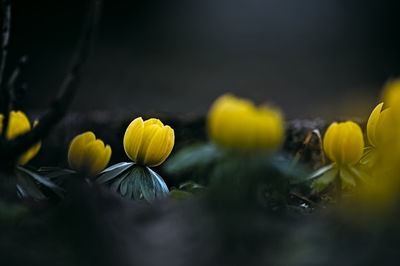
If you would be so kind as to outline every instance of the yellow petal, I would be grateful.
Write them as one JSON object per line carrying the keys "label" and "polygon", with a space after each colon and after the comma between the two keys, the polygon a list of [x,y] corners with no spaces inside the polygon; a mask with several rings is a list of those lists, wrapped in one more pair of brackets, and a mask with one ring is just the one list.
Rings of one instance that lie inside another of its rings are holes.
{"label": "yellow petal", "polygon": [[70,145],[68,156],[68,160],[71,168],[89,177],[91,177],[97,174],[103,170],[107,165],[110,159],[111,155],[111,149],[109,145],[105,146],[103,141],[96,138],[93,132],[88,131],[75,137],[72,141]]}
{"label": "yellow petal", "polygon": [[141,142],[141,146],[140,146],[136,160],[136,163],[140,164],[144,164],[144,162],[148,147],[149,147],[150,143],[155,135],[163,126],[163,125],[160,120],[152,118],[153,119],[149,119],[144,122],[144,127],[143,136]]}
{"label": "yellow petal", "polygon": [[23,112],[19,111],[11,111],[10,114],[9,121],[9,125],[8,127],[6,136],[9,140],[13,139],[19,135],[25,133],[31,129],[31,125],[28,118],[27,117]]}
{"label": "yellow petal", "polygon": [[379,119],[383,105],[383,103],[380,103],[375,107],[373,111],[372,111],[367,123],[367,135],[369,143],[374,147],[376,147],[376,130]]}
{"label": "yellow petal", "polygon": [[[41,147],[41,142],[38,142],[38,143],[28,150],[28,151],[19,157],[18,163],[19,165],[23,165],[30,161],[32,158],[36,156],[36,155],[39,151]],[[33,127],[36,127],[38,124],[38,120],[35,120],[33,124]]]}
{"label": "yellow petal", "polygon": [[237,98],[229,93],[218,98],[211,107],[208,116],[207,125],[210,138],[219,145],[240,150],[247,150],[264,149],[272,150],[279,146],[283,137],[283,127],[282,116],[276,111],[267,106],[256,108],[254,104],[248,100]]}
{"label": "yellow petal", "polygon": [[0,134],[2,132],[3,128],[3,121],[4,117],[3,114],[0,114]]}
{"label": "yellow petal", "polygon": [[[6,138],[10,140],[14,138],[31,130],[31,125],[26,115],[21,111],[11,111],[9,117],[9,123],[7,131]],[[30,160],[37,154],[41,146],[41,142],[39,142],[29,149],[29,150],[22,154],[18,160],[17,164],[22,165],[26,164]],[[3,114],[0,114],[0,134],[3,129],[3,121],[4,117]],[[35,125],[38,123],[35,121]]]}
{"label": "yellow petal", "polygon": [[356,163],[361,159],[362,153],[363,155],[364,143],[363,134],[361,129],[356,123],[348,121],[343,124],[347,127],[347,135],[345,139],[344,137],[343,144],[343,152],[342,156],[343,156],[342,162],[351,165]]}
{"label": "yellow petal", "polygon": [[84,158],[86,154],[87,146],[91,144],[91,142],[94,142],[96,138],[93,132],[89,131],[75,137],[71,142],[69,149],[68,156],[68,161],[71,168],[77,171],[78,171],[83,168],[83,164],[82,163]]}
{"label": "yellow petal", "polygon": [[400,77],[396,79],[390,80],[385,84],[383,92],[383,99],[386,104],[390,107],[399,108],[400,98]]}
{"label": "yellow petal", "polygon": [[[100,172],[105,168],[109,161],[111,153],[107,152],[105,147],[103,141],[102,141],[98,139],[93,142],[90,143],[87,147],[85,156],[82,163],[83,167],[83,171],[86,175],[90,177],[94,176]],[[110,149],[109,145],[107,149]]]}
{"label": "yellow petal", "polygon": [[328,157],[339,165],[345,165],[357,163],[360,159],[362,155],[364,146],[363,134],[359,125],[351,121],[339,123],[334,122],[330,125],[325,133],[323,142],[324,150]]}
{"label": "yellow petal", "polygon": [[394,116],[393,109],[391,108],[387,108],[380,113],[380,116],[376,126],[375,135],[377,149],[378,148],[386,147],[392,143],[392,145],[397,142],[398,134],[397,136],[398,129],[398,125],[396,120]]}
{"label": "yellow petal", "polygon": [[330,160],[335,161],[335,158],[333,153],[332,150],[334,138],[338,124],[335,122],[333,122],[327,129],[323,139],[323,144],[324,150]]}
{"label": "yellow petal", "polygon": [[125,133],[123,141],[123,144],[125,152],[130,159],[135,162],[137,161],[138,153],[141,147],[144,130],[144,123],[142,117],[137,117],[139,118],[134,119],[129,125]]}
{"label": "yellow petal", "polygon": [[30,161],[39,151],[41,147],[41,142],[38,143],[28,150],[28,151],[21,155],[18,161],[19,166],[20,165],[23,165]]}
{"label": "yellow petal", "polygon": [[144,159],[144,164],[150,166],[157,166],[164,162],[171,152],[173,148],[174,144],[174,133],[173,129],[168,126],[166,126],[159,129],[154,136],[148,146]]}

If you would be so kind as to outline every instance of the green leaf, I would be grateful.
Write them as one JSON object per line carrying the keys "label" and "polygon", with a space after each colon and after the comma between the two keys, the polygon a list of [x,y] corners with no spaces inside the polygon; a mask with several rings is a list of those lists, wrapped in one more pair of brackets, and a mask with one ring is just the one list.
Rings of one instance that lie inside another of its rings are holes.
{"label": "green leaf", "polygon": [[40,169],[38,171],[42,176],[46,178],[51,180],[53,179],[57,179],[61,177],[77,174],[77,172],[73,170],[67,169],[63,169],[59,168],[52,171],[39,171]]}
{"label": "green leaf", "polygon": [[181,173],[197,167],[206,167],[217,160],[223,155],[224,151],[212,143],[205,143],[201,144],[196,144],[182,149],[178,152],[172,157],[164,164],[164,169],[170,174],[179,174]]}
{"label": "green leaf", "polygon": [[204,192],[206,189],[207,188],[203,186],[192,181],[189,181],[179,185],[179,190],[182,190],[187,192],[194,193],[194,194]]}
{"label": "green leaf", "polygon": [[336,164],[334,163],[331,164],[326,166],[325,166],[317,170],[310,175],[305,177],[305,178],[298,179],[294,180],[291,181],[291,184],[296,184],[308,181],[322,175],[327,172],[334,168]]}
{"label": "green leaf", "polygon": [[148,166],[147,168],[151,175],[153,182],[155,190],[155,195],[158,199],[166,197],[168,195],[169,191],[168,187],[165,182],[160,175],[159,175],[151,169]]}
{"label": "green leaf", "polygon": [[134,194],[135,186],[135,177],[131,177],[133,178],[127,178],[129,179],[128,184],[126,197],[130,199],[132,199]]}
{"label": "green leaf", "polygon": [[153,200],[157,198],[162,198],[168,196],[168,188],[162,178],[152,170],[150,168],[143,166],[135,165],[129,169],[121,175],[112,183],[111,188],[112,190],[117,191],[124,197],[139,200],[144,198],[145,200],[149,201]]}
{"label": "green leaf", "polygon": [[135,178],[132,179],[133,192],[132,197],[133,195],[133,199],[138,200],[142,200],[143,198],[143,196],[140,184],[140,177],[139,179],[136,175]]}
{"label": "green leaf", "polygon": [[169,198],[176,200],[182,200],[187,199],[193,196],[191,193],[181,190],[176,189],[172,189],[170,193],[169,194]]}
{"label": "green leaf", "polygon": [[120,186],[123,180],[128,176],[130,172],[128,171],[124,173],[119,177],[117,178],[116,179],[111,185],[110,189],[114,191],[115,192],[119,192]]}
{"label": "green leaf", "polygon": [[351,166],[353,167],[349,167],[348,170],[351,174],[351,175],[355,177],[357,181],[361,181],[363,183],[368,184],[371,177],[367,172],[357,168],[356,166]]}
{"label": "green leaf", "polygon": [[156,197],[155,184],[152,176],[148,170],[148,168],[143,168],[140,175],[138,175],[141,192],[143,196],[147,201],[151,201],[155,199]]}
{"label": "green leaf", "polygon": [[108,182],[113,179],[115,178],[135,164],[132,162],[123,162],[111,166],[101,172],[96,180],[96,183],[101,184]]}
{"label": "green leaf", "polygon": [[311,185],[311,187],[315,189],[319,192],[321,191],[334,181],[337,176],[338,172],[338,170],[335,166],[335,168],[331,168],[331,169],[326,171],[323,175],[315,180]]}
{"label": "green leaf", "polygon": [[354,178],[353,173],[346,168],[341,168],[340,171],[340,176],[342,183],[342,188],[351,188],[356,186],[356,183]]}
{"label": "green leaf", "polygon": [[375,148],[371,147],[366,147],[365,149],[364,147],[364,152],[359,162],[361,165],[365,165],[369,167],[370,167],[376,162],[377,158],[377,154],[378,154]]}
{"label": "green leaf", "polygon": [[130,169],[128,175],[126,179],[128,179],[127,184],[127,191],[129,185],[129,194],[129,198],[134,198],[132,199],[138,200],[142,199],[143,195],[142,194],[142,189],[140,184],[141,182],[141,177],[146,174],[144,170],[145,168],[142,166],[136,165]]}
{"label": "green leaf", "polygon": [[36,200],[42,200],[46,199],[46,197],[40,190],[30,177],[28,176],[23,172],[17,172],[17,191],[20,196],[24,198],[28,198],[30,197]]}
{"label": "green leaf", "polygon": [[120,188],[120,192],[122,196],[126,196],[126,195],[128,191],[128,185],[130,181],[130,176],[128,176],[128,177],[124,179],[121,183]]}
{"label": "green leaf", "polygon": [[47,173],[56,172],[62,170],[63,170],[63,168],[57,167],[41,166],[43,167],[41,167],[38,169],[37,170],[38,172],[43,173]]}
{"label": "green leaf", "polygon": [[17,168],[18,170],[23,172],[35,180],[39,183],[49,188],[58,195],[58,196],[63,197],[63,194],[64,190],[60,187],[54,183],[50,180],[41,176],[38,174],[28,169],[21,166],[18,166]]}

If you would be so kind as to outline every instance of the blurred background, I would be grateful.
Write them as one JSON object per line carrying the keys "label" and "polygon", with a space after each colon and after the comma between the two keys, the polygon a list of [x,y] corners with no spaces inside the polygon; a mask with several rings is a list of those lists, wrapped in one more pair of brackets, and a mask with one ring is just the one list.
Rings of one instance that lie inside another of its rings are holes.
{"label": "blurred background", "polygon": [[[232,92],[242,97],[248,97],[259,103],[268,102],[280,106],[288,118],[335,117],[342,115],[366,117],[377,100],[381,87],[388,78],[400,75],[400,39],[398,19],[399,1],[289,0],[215,0],[188,1],[184,0],[169,1],[160,0],[105,0],[103,14],[97,40],[72,109],[76,111],[107,110],[120,110],[136,112],[160,111],[165,112],[198,114],[205,113],[214,99],[223,92]],[[46,108],[52,100],[67,69],[78,37],[85,10],[84,0],[36,0],[18,0],[13,2],[14,8],[9,62],[12,67],[21,55],[29,55],[29,61],[25,77],[29,86],[25,100],[20,104],[28,111]]]}

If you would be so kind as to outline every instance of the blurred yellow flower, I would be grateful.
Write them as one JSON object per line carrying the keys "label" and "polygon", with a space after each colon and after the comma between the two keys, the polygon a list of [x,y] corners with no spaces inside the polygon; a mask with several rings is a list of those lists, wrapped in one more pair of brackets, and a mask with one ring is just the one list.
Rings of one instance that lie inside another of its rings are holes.
{"label": "blurred yellow flower", "polygon": [[123,141],[124,149],[127,155],[131,160],[140,165],[144,165],[152,167],[159,165],[165,161],[173,149],[175,136],[174,135],[174,130],[169,126],[164,126],[160,120],[152,118],[145,121],[140,117],[132,121],[126,130]]}
{"label": "blurred yellow flower", "polygon": [[383,103],[380,103],[375,107],[370,116],[368,120],[367,127],[367,134],[368,140],[371,146],[375,148],[382,147],[388,139],[387,138],[389,133],[392,131],[391,128],[394,123],[393,119],[393,115],[392,108],[388,108],[382,111]]}
{"label": "blurred yellow flower", "polygon": [[282,114],[277,110],[265,105],[258,108],[249,100],[238,98],[230,94],[226,94],[219,97],[213,104],[208,115],[208,130],[210,138],[216,143],[222,146],[242,150],[267,150],[271,151],[276,149],[282,144],[284,131]]}
{"label": "blurred yellow flower", "polygon": [[[18,136],[27,132],[31,130],[31,125],[29,120],[25,114],[21,111],[11,111],[9,117],[9,123],[6,134],[6,139],[11,140]],[[19,157],[17,164],[22,165],[26,164],[29,161],[37,154],[41,146],[41,141],[32,147],[27,151]],[[4,117],[3,114],[0,114],[0,134],[3,129],[3,121]],[[33,125],[34,126],[39,122],[35,121]]]}
{"label": "blurred yellow flower", "polygon": [[326,132],[324,136],[323,144],[324,150],[327,155],[331,160],[339,165],[353,165],[357,163],[360,159],[363,153],[364,144],[363,135],[362,131],[358,124],[350,121],[339,123],[335,122],[330,125]]}
{"label": "blurred yellow flower", "polygon": [[69,164],[72,169],[89,177],[94,176],[103,170],[107,165],[110,159],[111,155],[111,147],[108,145],[105,146],[102,140],[96,138],[95,133],[89,131],[82,134],[78,135],[71,141],[68,154],[68,160]]}
{"label": "blurred yellow flower", "polygon": [[400,99],[400,78],[395,78],[397,79],[389,80],[384,87],[383,92],[383,100],[387,106],[392,107],[397,109],[395,110],[400,110],[400,105],[399,107]]}

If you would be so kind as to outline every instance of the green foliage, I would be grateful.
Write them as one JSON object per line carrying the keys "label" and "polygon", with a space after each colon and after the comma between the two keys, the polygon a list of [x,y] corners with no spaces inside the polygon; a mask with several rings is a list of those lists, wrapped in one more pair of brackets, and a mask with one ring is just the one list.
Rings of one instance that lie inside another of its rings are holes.
{"label": "green foliage", "polygon": [[192,194],[196,194],[196,190],[205,191],[204,187],[198,188],[199,183],[210,188],[210,192],[215,196],[225,198],[229,200],[242,202],[248,200],[255,200],[267,205],[283,205],[287,199],[289,188],[289,181],[299,182],[304,180],[305,172],[301,167],[292,167],[290,162],[287,158],[280,154],[273,154],[269,152],[255,151],[242,151],[227,149],[211,143],[203,143],[184,148],[168,161],[164,167],[165,171],[177,180],[182,180],[186,179],[195,180],[180,185],[179,188],[172,190],[171,197],[181,199],[189,197]]}
{"label": "green foliage", "polygon": [[322,175],[329,171],[335,167],[335,163],[322,167],[319,169],[315,171],[310,175],[306,175],[299,178],[293,179],[291,182],[291,184],[297,184],[305,182],[316,178],[317,177]]}
{"label": "green foliage", "polygon": [[226,151],[212,143],[204,143],[200,144],[196,144],[182,149],[167,161],[164,165],[164,169],[168,174],[178,178],[183,176],[187,176],[189,175],[191,179],[205,183],[209,180],[207,179],[210,169],[217,161],[223,157]]}
{"label": "green foliage", "polygon": [[369,146],[371,147],[366,147],[365,146],[364,151],[359,163],[364,166],[368,167],[369,168],[373,167],[373,166],[377,160],[378,154],[377,150],[373,147]]}
{"label": "green foliage", "polygon": [[75,176],[79,175],[76,171],[68,169],[66,169],[55,167],[41,167],[36,171],[42,176],[50,180],[59,186],[63,186],[67,179],[71,178]]}
{"label": "green foliage", "polygon": [[281,162],[277,162],[275,157],[268,153],[259,152],[259,153],[238,153],[231,152],[218,162],[210,173],[210,185],[214,193],[218,193],[220,197],[225,198],[230,201],[235,202],[255,201],[273,208],[285,205],[289,189],[289,177],[286,172],[281,171],[284,167],[279,166]]}
{"label": "green foliage", "polygon": [[200,195],[204,194],[207,190],[207,188],[203,186],[192,181],[187,181],[187,182],[180,184],[178,190],[177,188],[173,188],[170,193],[169,198],[177,200],[181,200],[189,198],[195,195]]}
{"label": "green foliage", "polygon": [[45,194],[41,190],[42,188],[46,188],[50,190],[60,197],[63,197],[64,190],[48,178],[43,176],[39,173],[35,171],[22,166],[18,166],[15,171],[16,171],[17,181],[17,191],[20,196],[26,198],[32,198],[36,200],[42,200],[46,198]]}
{"label": "green foliage", "polygon": [[132,162],[123,162],[116,164],[107,168],[101,172],[99,177],[96,182],[101,184],[104,183],[105,183],[113,179],[118,176],[129,168],[135,163]]}
{"label": "green foliage", "polygon": [[143,199],[147,201],[164,198],[168,195],[169,191],[167,186],[162,178],[156,173],[148,167],[139,165],[132,163],[118,163],[118,164],[111,166],[103,171],[97,178],[96,183],[101,184],[109,184],[111,189],[112,190],[119,193],[124,197],[131,199],[139,200]]}
{"label": "green foliage", "polygon": [[311,185],[312,188],[316,189],[317,192],[320,192],[325,189],[328,185],[332,183],[338,178],[340,178],[341,188],[346,189],[355,187],[359,182],[364,184],[368,182],[368,174],[365,172],[359,169],[360,165],[350,166],[343,166],[339,168],[335,162],[329,165],[321,168],[316,171],[304,179],[304,181],[312,179],[315,179]]}
{"label": "green foliage", "polygon": [[324,174],[312,182],[311,187],[315,189],[319,192],[326,188],[326,187],[334,181],[337,176],[339,172],[339,170],[331,164],[330,167],[322,167],[325,169],[319,169],[319,171],[316,171],[317,175],[315,176],[315,172],[312,176],[315,177],[320,175],[322,175],[319,173],[323,173]]}
{"label": "green foliage", "polygon": [[193,194],[182,190],[176,189],[172,189],[169,194],[169,198],[175,200],[185,200],[190,198],[194,195]]}
{"label": "green foliage", "polygon": [[201,194],[205,192],[206,189],[207,188],[202,185],[196,183],[192,181],[188,181],[179,185],[179,189],[185,191],[189,192],[193,194]]}

